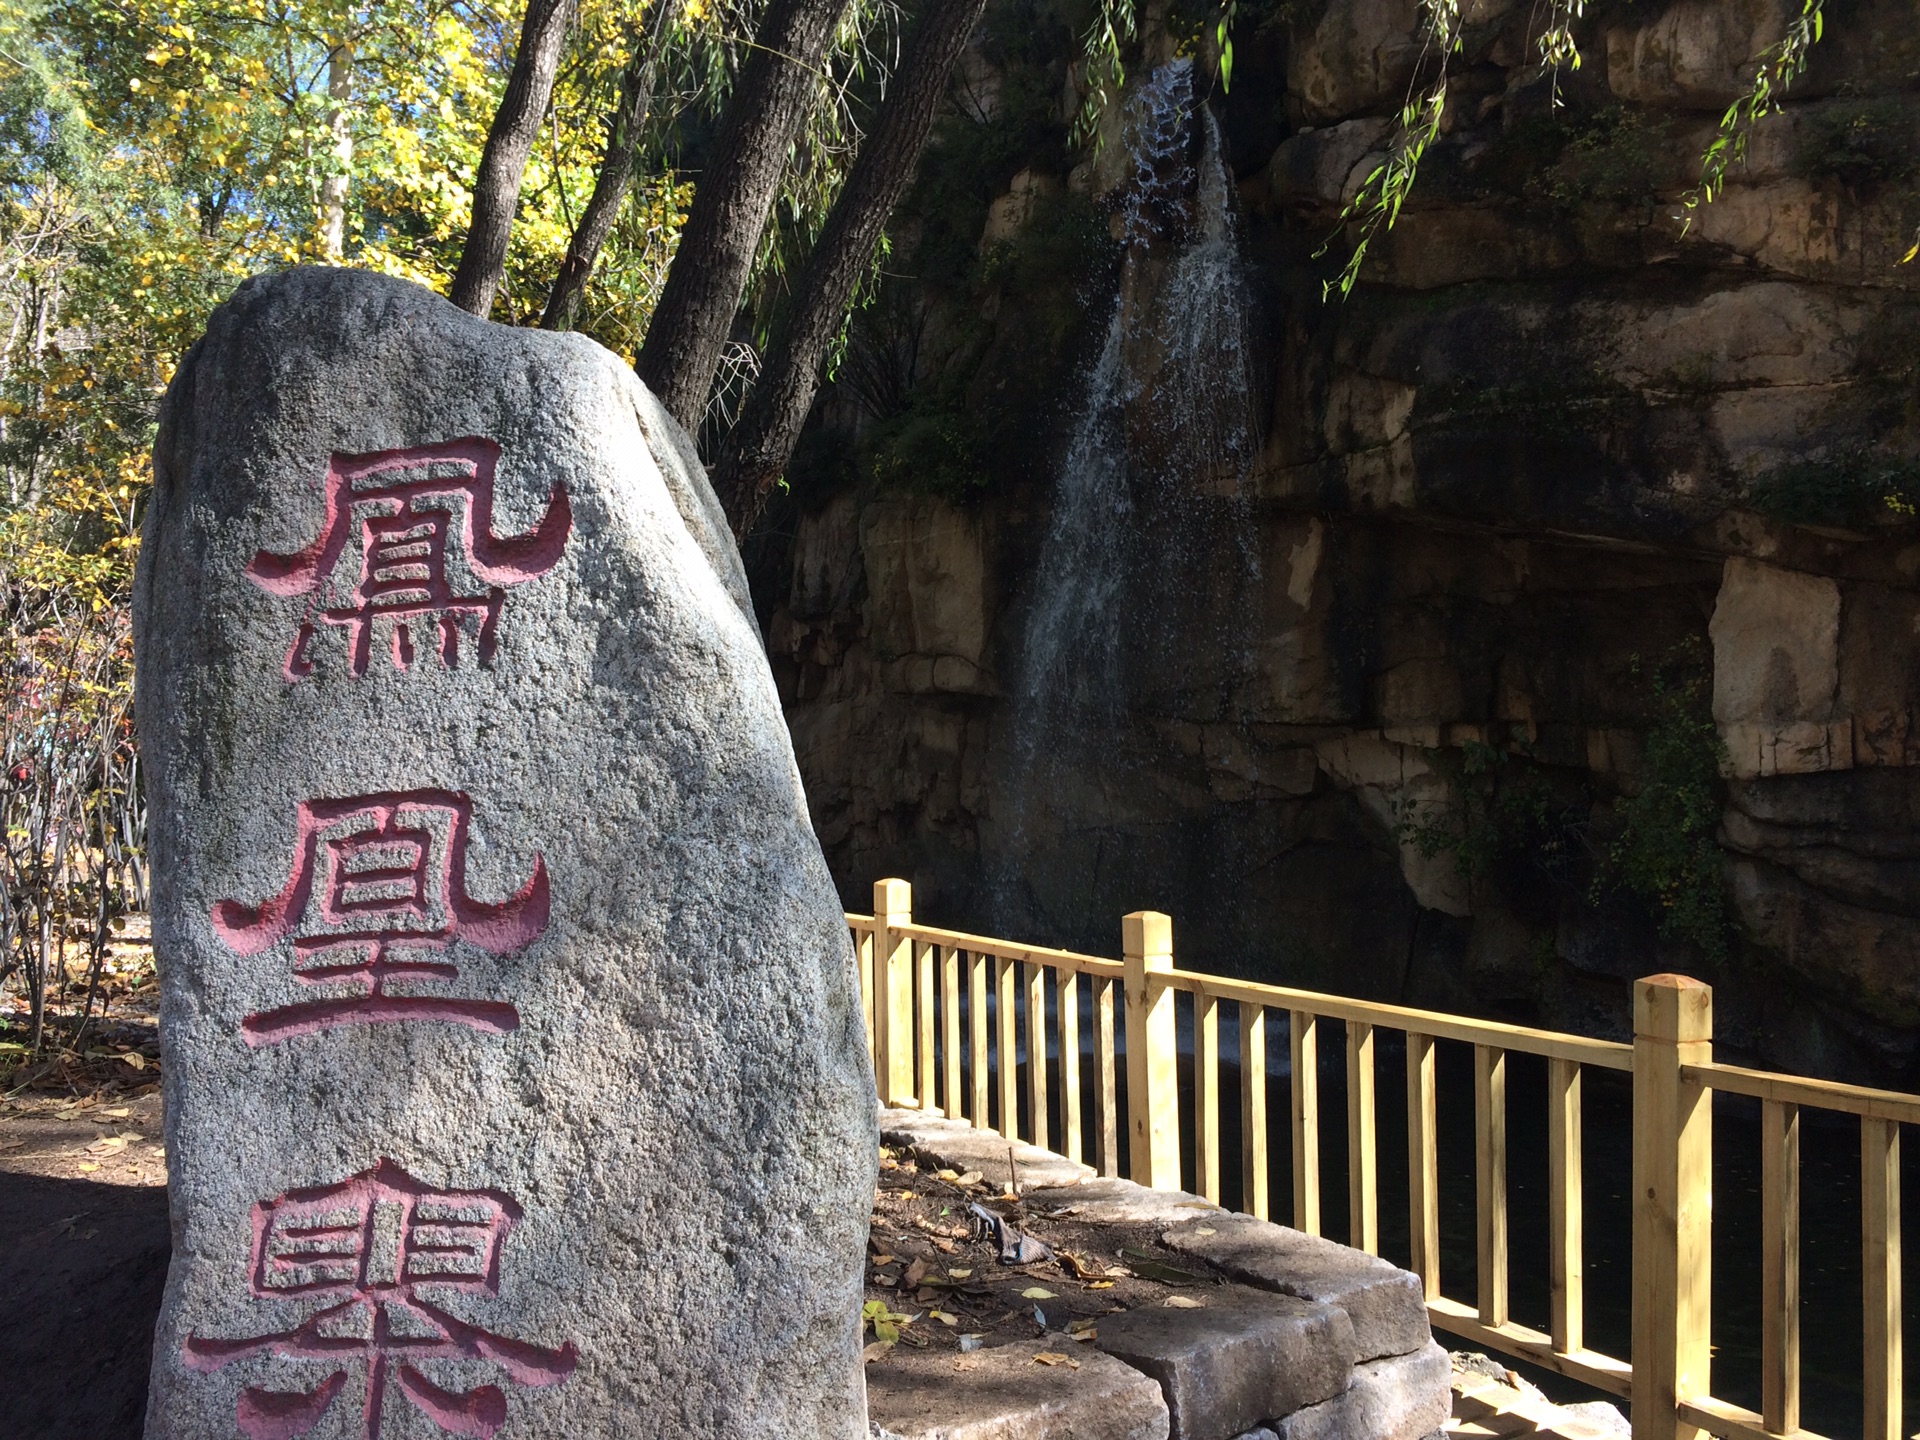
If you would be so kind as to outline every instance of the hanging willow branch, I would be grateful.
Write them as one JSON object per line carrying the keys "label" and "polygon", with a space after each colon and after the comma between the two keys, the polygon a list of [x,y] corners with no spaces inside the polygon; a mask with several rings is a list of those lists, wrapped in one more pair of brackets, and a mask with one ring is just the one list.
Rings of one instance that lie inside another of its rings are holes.
{"label": "hanging willow branch", "polygon": [[[1462,48],[1463,30],[1459,0],[1423,0],[1422,15],[1426,41],[1422,61],[1431,54],[1438,57],[1437,70],[1425,86],[1412,90],[1399,115],[1399,128],[1383,162],[1372,171],[1342,211],[1336,236],[1352,226],[1359,227],[1354,247],[1338,278],[1323,285],[1323,298],[1337,290],[1343,298],[1352,292],[1373,239],[1393,226],[1414,183],[1421,160],[1439,134],[1446,103],[1449,59]],[[1315,254],[1323,256],[1333,243],[1332,236]]]}
{"label": "hanging willow branch", "polygon": [[1745,160],[1752,131],[1760,121],[1781,108],[1780,98],[1804,71],[1811,48],[1823,37],[1823,0],[1802,0],[1803,9],[1778,42],[1761,52],[1753,80],[1746,91],[1724,112],[1716,137],[1703,155],[1701,181],[1681,199],[1686,216],[1682,234],[1691,228],[1695,210],[1713,201],[1724,189],[1728,170]]}

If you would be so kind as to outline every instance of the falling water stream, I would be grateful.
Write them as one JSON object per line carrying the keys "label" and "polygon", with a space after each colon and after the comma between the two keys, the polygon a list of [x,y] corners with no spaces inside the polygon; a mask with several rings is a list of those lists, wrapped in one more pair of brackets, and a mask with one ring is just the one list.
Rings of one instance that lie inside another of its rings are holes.
{"label": "falling water stream", "polygon": [[[1038,558],[1012,696],[1012,767],[1007,828],[993,904],[1001,923],[1045,923],[1024,883],[1036,845],[1038,808],[1069,791],[1076,795],[1075,822],[1096,825],[1120,818],[1099,802],[1122,782],[1127,766],[1118,734],[1141,697],[1128,672],[1161,674],[1168,668],[1140,661],[1181,643],[1183,597],[1166,579],[1182,576],[1195,586],[1221,565],[1218,516],[1236,503],[1257,448],[1253,386],[1252,304],[1228,165],[1213,116],[1195,98],[1192,62],[1179,59],[1157,69],[1130,99],[1123,136],[1130,167],[1118,197],[1119,234],[1126,251],[1099,353],[1087,371],[1054,489],[1050,521]],[[1251,572],[1255,557],[1246,525],[1234,525],[1230,544],[1240,568]],[[1221,634],[1219,654],[1247,649],[1249,636]]]}

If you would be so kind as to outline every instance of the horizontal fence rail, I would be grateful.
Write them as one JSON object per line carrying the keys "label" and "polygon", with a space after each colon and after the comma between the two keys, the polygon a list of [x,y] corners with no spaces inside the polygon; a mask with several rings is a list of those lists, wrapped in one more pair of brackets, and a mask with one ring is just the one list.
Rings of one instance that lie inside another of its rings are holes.
{"label": "horizontal fence rail", "polygon": [[[1800,1109],[1809,1107],[1858,1116],[1861,1140],[1865,1440],[1901,1440],[1903,1382],[1899,1125],[1920,1122],[1920,1097],[1714,1062],[1711,988],[1684,976],[1658,975],[1635,982],[1635,1041],[1627,1044],[1176,969],[1169,917],[1154,911],[1124,915],[1119,960],[915,924],[907,881],[878,881],[872,914],[846,916],[856,946],[869,1045],[882,1102],[955,1118],[1159,1189],[1182,1189],[1183,1138],[1200,1196],[1269,1219],[1267,1020],[1285,1017],[1293,1227],[1321,1234],[1320,1042],[1344,1046],[1349,1238],[1360,1249],[1380,1248],[1375,1033],[1394,1030],[1405,1036],[1408,1246],[1435,1328],[1629,1400],[1636,1440],[1703,1440],[1710,1436],[1826,1440],[1800,1426]],[[1762,1217],[1761,1412],[1713,1397],[1711,1383],[1712,1095],[1716,1090],[1760,1101]],[[1632,1085],[1632,1360],[1589,1349],[1585,1334],[1582,1094],[1588,1068],[1625,1073]],[[1508,1299],[1507,1056],[1518,1053],[1546,1060],[1550,1319],[1545,1332],[1514,1321]],[[1464,1304],[1441,1292],[1437,1041],[1473,1047],[1476,1304]],[[1239,1041],[1240,1193],[1223,1195],[1219,1033],[1222,1004],[1233,1006]],[[1192,1037],[1190,1118],[1182,1130],[1178,1017],[1184,1005]]]}

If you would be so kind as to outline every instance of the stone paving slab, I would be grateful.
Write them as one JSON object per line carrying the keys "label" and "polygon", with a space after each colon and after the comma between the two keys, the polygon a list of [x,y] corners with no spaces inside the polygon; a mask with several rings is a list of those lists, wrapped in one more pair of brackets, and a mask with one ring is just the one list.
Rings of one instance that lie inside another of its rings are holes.
{"label": "stone paving slab", "polygon": [[1035,1211],[1056,1218],[1068,1218],[1089,1223],[1176,1225],[1202,1218],[1230,1213],[1220,1206],[1188,1192],[1150,1190],[1130,1181],[1112,1178],[1092,1178],[1064,1187],[1027,1189],[1024,1196]]}
{"label": "stone paving slab", "polygon": [[1341,1395],[1269,1422],[1278,1440],[1426,1440],[1442,1431],[1451,1414],[1450,1358],[1443,1348],[1432,1342],[1409,1354],[1371,1361],[1354,1367],[1352,1382]]}
{"label": "stone paving slab", "polygon": [[1016,1173],[1021,1192],[1075,1186],[1096,1176],[1093,1169],[1055,1153],[1021,1142],[1010,1142],[995,1132],[977,1129],[964,1120],[954,1120],[910,1110],[882,1109],[880,1113],[881,1143],[895,1148],[913,1150],[959,1172],[979,1170],[988,1182],[1004,1188]]}
{"label": "stone paving slab", "polygon": [[[868,1371],[868,1413],[873,1424],[903,1440],[1169,1440],[1169,1411],[1157,1382],[1119,1360],[1059,1336],[954,1356],[949,1352],[895,1353]],[[1035,1359],[1042,1354],[1061,1356],[1061,1363],[1047,1364]]]}
{"label": "stone paving slab", "polygon": [[1157,1380],[1168,1403],[1172,1440],[1228,1440],[1264,1420],[1326,1401],[1347,1391],[1353,1372],[1353,1336],[1348,1316],[1336,1307],[1255,1292],[1227,1290],[1210,1294],[1201,1308],[1141,1308],[1100,1320],[1098,1347]]}
{"label": "stone paving slab", "polygon": [[1171,1250],[1211,1264],[1233,1279],[1302,1299],[1337,1305],[1348,1313],[1353,1325],[1359,1361],[1412,1353],[1431,1343],[1431,1330],[1419,1278],[1380,1259],[1328,1240],[1240,1214],[1224,1214],[1211,1217],[1205,1226],[1182,1225],[1168,1229],[1162,1240]]}

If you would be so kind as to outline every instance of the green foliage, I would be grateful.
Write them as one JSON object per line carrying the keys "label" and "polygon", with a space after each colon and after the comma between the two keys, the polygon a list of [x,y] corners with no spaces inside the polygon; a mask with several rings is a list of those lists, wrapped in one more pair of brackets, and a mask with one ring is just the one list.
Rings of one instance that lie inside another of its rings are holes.
{"label": "green foliage", "polygon": [[958,502],[979,494],[992,480],[978,426],[960,403],[918,396],[904,412],[876,423],[862,438],[858,468],[864,478],[884,488],[920,491]]}
{"label": "green foliage", "polygon": [[1641,897],[1654,911],[1662,936],[1694,945],[1710,960],[1723,960],[1728,950],[1728,927],[1723,854],[1715,838],[1723,797],[1722,772],[1728,757],[1710,713],[1709,668],[1695,646],[1678,651],[1648,672],[1653,712],[1645,737],[1646,783],[1638,793],[1620,800],[1615,810],[1621,829],[1609,850],[1594,892],[1612,885]]}
{"label": "green foliage", "polygon": [[1572,797],[1526,755],[1470,738],[1457,750],[1425,750],[1426,761],[1446,780],[1446,798],[1443,802],[1405,805],[1399,817],[1398,836],[1427,858],[1448,855],[1470,887],[1499,861],[1519,857],[1536,872],[1561,876],[1579,864],[1584,852],[1586,798]]}
{"label": "green foliage", "polygon": [[1872,190],[1887,184],[1911,181],[1920,175],[1920,153],[1916,153],[1913,111],[1898,98],[1882,98],[1864,101],[1838,102],[1805,116],[1791,164],[1793,173],[1803,178],[1835,177],[1854,190]]}
{"label": "green foliage", "polygon": [[1667,135],[1665,124],[1649,121],[1639,111],[1614,105],[1574,123],[1557,126],[1565,140],[1552,160],[1529,181],[1532,192],[1558,206],[1571,207],[1590,202],[1650,203],[1656,195],[1660,152]]}
{"label": "green foliage", "polygon": [[1920,461],[1877,456],[1860,447],[1829,460],[1800,462],[1775,470],[1754,484],[1747,500],[1761,514],[1792,524],[1864,528],[1894,516],[1912,517],[1920,500]]}

